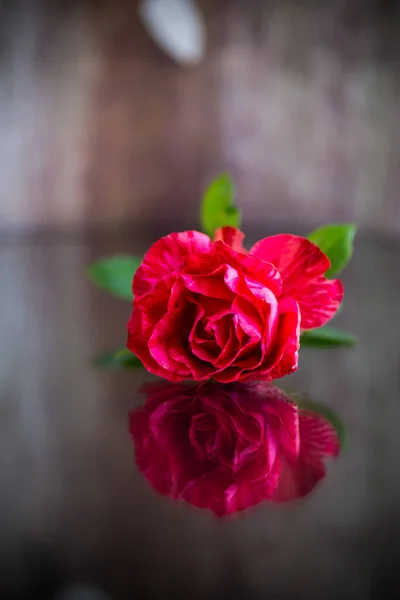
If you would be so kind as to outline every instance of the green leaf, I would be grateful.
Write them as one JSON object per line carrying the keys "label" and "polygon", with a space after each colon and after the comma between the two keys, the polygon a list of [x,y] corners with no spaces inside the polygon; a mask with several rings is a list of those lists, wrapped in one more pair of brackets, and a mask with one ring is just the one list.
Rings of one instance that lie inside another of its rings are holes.
{"label": "green leaf", "polygon": [[132,301],[133,297],[132,288],[132,282],[133,276],[143,259],[138,257],[127,255],[119,255],[102,259],[94,263],[88,267],[88,274],[92,281],[106,291],[122,299]]}
{"label": "green leaf", "polygon": [[104,353],[95,358],[94,365],[101,368],[110,369],[128,369],[135,368],[143,366],[141,362],[137,357],[137,356],[125,348]]}
{"label": "green leaf", "polygon": [[211,182],[204,194],[201,207],[201,222],[203,230],[211,237],[213,237],[216,229],[226,226],[239,228],[241,220],[240,212],[235,205],[235,189],[233,181],[229,174],[224,173]]}
{"label": "green leaf", "polygon": [[340,446],[343,451],[347,448],[347,435],[346,428],[341,418],[330,408],[323,404],[315,402],[306,398],[300,398],[296,401],[296,395],[292,396],[292,398],[296,403],[300,409],[307,410],[314,412],[322,416],[330,422],[336,431],[340,442]]}
{"label": "green leaf", "polygon": [[328,326],[324,326],[319,328],[302,333],[300,338],[301,346],[320,347],[354,346],[357,342],[356,337],[350,333],[340,329]]}
{"label": "green leaf", "polygon": [[331,262],[331,267],[326,273],[326,277],[331,278],[337,275],[342,271],[351,258],[353,251],[353,241],[358,227],[354,224],[349,223],[345,224],[329,225],[313,231],[307,238],[318,246],[328,257]]}

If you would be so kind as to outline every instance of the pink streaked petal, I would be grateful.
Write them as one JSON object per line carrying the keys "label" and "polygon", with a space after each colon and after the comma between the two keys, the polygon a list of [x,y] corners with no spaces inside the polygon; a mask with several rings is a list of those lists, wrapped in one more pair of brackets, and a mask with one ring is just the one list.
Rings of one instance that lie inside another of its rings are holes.
{"label": "pink streaked petal", "polygon": [[255,370],[254,368],[242,371],[240,378],[241,382],[261,381],[268,382],[292,373],[297,370],[300,328],[300,315],[297,303],[293,299],[285,298],[279,302],[280,315],[275,338],[270,344],[266,353],[265,360]]}
{"label": "pink streaked petal", "polygon": [[245,275],[246,279],[250,278],[251,280],[259,282],[261,286],[269,290],[278,298],[281,296],[283,287],[282,279],[279,270],[272,264],[248,255],[241,256],[241,267]]}
{"label": "pink streaked petal", "polygon": [[134,297],[133,310],[140,309],[145,313],[149,313],[149,321],[154,323],[158,320],[167,312],[170,295],[175,282],[176,282],[176,274],[171,274],[156,283],[154,287],[146,295],[141,298]]}
{"label": "pink streaked petal", "polygon": [[319,457],[321,459],[326,456],[330,456],[335,457],[339,456],[340,450],[340,441],[336,430],[330,421],[318,413],[308,410],[300,409],[299,413],[300,433],[301,445],[300,454],[309,457],[311,456],[316,459]]}
{"label": "pink streaked petal", "polygon": [[240,322],[244,331],[250,335],[247,330],[246,323],[243,323],[243,316],[254,315],[255,321],[259,324],[257,333],[262,334],[266,327],[270,327],[269,331],[273,332],[274,324],[278,317],[278,302],[274,293],[267,287],[238,271],[232,267],[225,265],[225,271],[224,280],[228,288],[232,291],[235,296],[233,303],[233,310],[239,317]]}
{"label": "pink streaked petal", "polygon": [[[252,281],[245,277],[245,283],[247,288],[251,293],[250,297],[242,288],[241,293],[246,299],[245,301],[241,296],[237,296],[236,301],[240,304],[248,303],[250,310],[243,310],[243,314],[251,314],[257,312],[259,317],[257,323],[261,319],[263,324],[258,329],[262,337],[265,338],[265,344],[267,348],[270,342],[274,339],[279,319],[279,303],[272,291],[267,288],[259,288],[257,282]],[[245,327],[242,328],[247,332]],[[241,312],[235,311],[239,314]]]}
{"label": "pink streaked petal", "polygon": [[212,253],[219,258],[217,259],[224,264],[229,265],[255,281],[259,282],[260,286],[270,289],[276,297],[280,297],[282,290],[282,280],[278,269],[272,264],[247,254],[241,254],[234,251],[221,242],[215,242],[212,251],[209,256],[211,261],[216,262],[212,257]]}
{"label": "pink streaked petal", "polygon": [[225,514],[229,514],[246,509],[272,497],[278,485],[280,474],[280,461],[278,457],[271,470],[266,470],[262,463],[262,458],[249,464],[250,468],[242,474],[242,477],[239,475],[233,485],[225,491],[226,502],[226,507]]}
{"label": "pink streaked petal", "polygon": [[242,243],[245,237],[245,236],[240,230],[233,227],[223,227],[215,231],[214,242],[218,241],[222,241],[236,251],[236,252],[245,253],[246,251]]}
{"label": "pink streaked petal", "polygon": [[190,255],[185,258],[185,264],[183,272],[192,275],[200,275],[202,276],[215,274],[219,267],[226,265],[238,272],[242,273],[270,290],[278,297],[281,295],[282,287],[282,281],[278,270],[274,265],[246,254],[238,253],[221,241],[216,241],[209,252],[196,255]]}
{"label": "pink streaked petal", "polygon": [[247,288],[251,293],[257,300],[261,300],[261,305],[272,305],[277,306],[277,298],[273,291],[267,287],[247,276],[243,276],[244,282]]}
{"label": "pink streaked petal", "polygon": [[[263,369],[261,363],[257,368],[253,369],[252,366],[247,366],[247,364],[245,369],[241,368],[239,369],[239,373],[234,376],[231,380],[243,383],[248,383],[261,381],[262,382],[269,382],[272,380],[270,375],[270,371]],[[223,374],[222,374],[224,378],[220,377],[217,381],[228,383],[231,381]]]}
{"label": "pink streaked petal", "polygon": [[210,376],[214,377],[215,373],[222,371],[230,366],[235,360],[240,349],[240,345],[235,335],[234,329],[230,324],[222,334],[227,336],[223,346],[217,345],[217,341],[207,342],[203,342],[200,340],[196,340],[191,343],[191,350],[193,354],[213,367],[213,371]]}
{"label": "pink streaked petal", "polygon": [[253,443],[248,442],[247,438],[237,438],[236,443],[233,455],[231,458],[231,462],[234,472],[237,472],[245,466],[249,462],[255,458],[257,458],[257,453],[260,452],[260,441]]}
{"label": "pink streaked petal", "polygon": [[342,301],[344,294],[344,287],[340,280],[327,280],[323,275],[300,287],[292,296],[299,304],[301,315],[301,329],[306,330],[320,327],[329,321],[336,313]]}
{"label": "pink streaked petal", "polygon": [[308,495],[314,488],[326,475],[325,458],[338,456],[340,449],[340,444],[336,431],[331,423],[319,414],[308,411],[299,410],[300,439],[300,452],[297,460],[291,460],[288,456],[282,462],[281,478],[273,499],[280,502],[294,500]]}
{"label": "pink streaked petal", "polygon": [[243,369],[238,367],[233,366],[222,369],[220,372],[217,372],[212,375],[214,380],[221,383],[230,383],[239,381],[243,381],[242,380]]}
{"label": "pink streaked petal", "polygon": [[218,320],[231,312],[231,301],[222,299],[214,298],[209,298],[204,295],[201,299],[201,305],[204,310],[205,317],[211,322]]}
{"label": "pink streaked petal", "polygon": [[288,234],[281,234],[262,239],[253,246],[249,252],[250,255],[269,262],[273,264],[279,271],[284,282],[285,294],[290,292],[292,285],[297,286],[299,282],[313,278],[325,273],[330,268],[330,261],[322,251],[314,244],[304,237]]}
{"label": "pink streaked petal", "polygon": [[297,405],[293,402],[277,387],[262,383],[258,385],[259,393],[262,399],[262,386],[264,386],[264,405],[267,412],[267,423],[269,430],[273,432],[273,436],[277,441],[280,451],[284,451],[285,454],[293,459],[298,459],[300,448],[300,436],[299,413]]}
{"label": "pink streaked petal", "polygon": [[[260,340],[263,334],[264,328],[264,324],[259,314],[252,304],[247,300],[237,295],[232,304],[232,309],[235,314],[233,319],[236,329],[239,325],[242,331],[251,338]],[[276,304],[276,299],[274,298]]]}
{"label": "pink streaked petal", "polygon": [[210,325],[214,332],[215,339],[221,350],[223,350],[231,336],[232,315],[229,313],[224,315],[219,319],[215,322],[211,322]]}
{"label": "pink streaked petal", "polygon": [[324,274],[330,266],[330,261],[322,251],[314,244],[305,238],[288,234],[283,234],[266,238],[256,243],[250,251],[251,255],[270,262],[279,269],[283,282],[283,295],[293,297],[299,304],[302,318],[301,329],[309,329],[321,326],[333,317],[339,307],[343,297],[343,286],[339,280],[332,281],[325,279]]}
{"label": "pink streaked petal", "polygon": [[277,429],[267,423],[266,428],[266,442],[265,446],[268,469],[271,470],[275,464],[277,459],[279,446],[277,437],[275,434]]}
{"label": "pink streaked petal", "polygon": [[248,336],[245,332],[240,325],[240,323],[237,315],[233,315],[233,322],[235,329],[236,336],[241,346],[242,347],[246,342],[247,339],[248,341]]}
{"label": "pink streaked petal", "polygon": [[[188,296],[187,291],[185,287],[178,277],[174,282],[170,291],[170,295],[168,301],[167,310],[169,311],[174,309],[182,307],[187,301]],[[155,286],[159,288],[159,285]]]}
{"label": "pink streaked petal", "polygon": [[184,266],[182,272],[194,276],[201,276],[203,277],[215,274],[221,267],[229,262],[228,258],[232,258],[236,254],[230,248],[221,242],[218,242],[210,247],[209,252],[187,255],[184,260]]}
{"label": "pink streaked petal", "polygon": [[232,363],[236,356],[240,346],[236,337],[234,329],[232,323],[230,323],[227,330],[228,336],[227,340],[219,355],[215,360],[214,365],[216,369],[220,369],[228,367]]}
{"label": "pink streaked petal", "polygon": [[271,354],[275,362],[269,371],[269,381],[279,378],[292,373],[297,370],[300,333],[300,312],[297,303],[290,298],[283,298],[279,304],[280,316],[276,335],[278,339],[276,340],[277,346],[275,353]]}
{"label": "pink streaked petal", "polygon": [[156,362],[166,370],[172,372],[176,370],[180,371],[181,375],[186,377],[190,376],[190,370],[183,360],[186,356],[183,351],[180,341],[181,336],[179,327],[182,323],[181,318],[180,311],[176,309],[164,315],[162,319],[156,323],[148,341],[148,348],[151,355]]}
{"label": "pink streaked petal", "polygon": [[203,361],[214,365],[219,359],[220,349],[217,345],[215,341],[195,341],[191,343],[191,353],[198,358]]}
{"label": "pink streaked petal", "polygon": [[189,341],[190,351],[198,358],[202,360],[213,364],[218,358],[221,352],[221,348],[216,339],[214,330],[217,326],[217,324],[209,323],[204,324],[204,319],[202,319],[204,312],[202,307],[198,306],[194,324],[189,335]]}
{"label": "pink streaked petal", "polygon": [[191,419],[189,427],[189,437],[192,448],[197,458],[201,460],[205,458],[205,450],[203,441],[204,435],[199,437],[199,433],[212,435],[213,431],[219,426],[212,414],[202,414],[197,414]]}
{"label": "pink streaked petal", "polygon": [[199,508],[206,508],[210,510],[220,518],[227,514],[225,500],[225,491],[232,481],[232,475],[228,470],[224,471],[216,466],[214,470],[207,472],[196,480],[191,480],[181,491],[179,497]]}
{"label": "pink streaked petal", "polygon": [[133,280],[133,290],[134,296],[138,299],[151,290],[160,279],[172,273],[180,270],[184,263],[184,257],[188,255],[201,253],[209,251],[212,245],[210,238],[205,234],[195,231],[187,231],[180,233],[173,233],[159,240],[153,244],[145,255],[142,265],[137,270]]}
{"label": "pink streaked petal", "polygon": [[188,337],[190,343],[191,342],[196,338],[196,329],[198,324],[204,315],[204,311],[203,307],[198,304],[193,303],[193,307],[192,308],[194,316],[193,324]]}
{"label": "pink streaked petal", "polygon": [[[177,380],[172,378],[178,372],[181,379],[192,378],[199,380],[211,375],[209,367],[192,354],[185,349],[181,342],[179,332],[182,326],[182,313],[178,310],[174,310],[164,316],[156,325],[148,343],[149,352],[155,361],[172,376],[166,379]],[[184,332],[182,337],[186,338],[187,334]]]}
{"label": "pink streaked petal", "polygon": [[242,370],[255,369],[262,363],[263,358],[263,354],[261,344],[257,341],[251,340],[244,344],[241,348],[237,354],[235,361],[235,367],[240,367]]}
{"label": "pink streaked petal", "polygon": [[181,280],[187,289],[193,293],[201,294],[207,297],[231,301],[233,298],[233,294],[227,286],[225,280],[227,267],[232,271],[231,275],[238,277],[237,272],[233,269],[222,264],[215,272],[209,275],[205,276],[194,274],[184,273],[179,276]]}
{"label": "pink streaked petal", "polygon": [[231,322],[231,315],[227,315],[216,322],[206,321],[203,319],[196,324],[193,328],[189,337],[189,342],[192,349],[199,345],[203,346],[211,343],[215,345],[219,353],[223,350],[228,342],[230,336]]}
{"label": "pink streaked petal", "polygon": [[143,313],[137,308],[132,314],[128,323],[128,335],[127,348],[138,357],[149,372],[169,380],[170,381],[181,381],[185,378],[176,373],[172,373],[166,370],[156,362],[150,353],[147,342],[143,335]]}
{"label": "pink streaked petal", "polygon": [[161,452],[158,443],[153,438],[150,431],[148,422],[149,416],[147,412],[140,409],[136,409],[130,413],[130,432],[135,440],[135,449],[136,461],[138,468],[160,494],[169,494],[172,483],[172,477],[169,468],[169,458],[167,452]]}

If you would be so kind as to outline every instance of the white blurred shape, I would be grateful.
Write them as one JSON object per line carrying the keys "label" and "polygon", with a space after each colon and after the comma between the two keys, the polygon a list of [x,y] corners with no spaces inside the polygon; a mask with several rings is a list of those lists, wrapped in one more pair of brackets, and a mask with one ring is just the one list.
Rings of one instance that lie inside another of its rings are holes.
{"label": "white blurred shape", "polygon": [[145,0],[139,3],[139,14],[143,24],[155,43],[169,56],[179,63],[186,65],[196,64],[203,58],[205,51],[205,28],[202,16],[194,0]]}

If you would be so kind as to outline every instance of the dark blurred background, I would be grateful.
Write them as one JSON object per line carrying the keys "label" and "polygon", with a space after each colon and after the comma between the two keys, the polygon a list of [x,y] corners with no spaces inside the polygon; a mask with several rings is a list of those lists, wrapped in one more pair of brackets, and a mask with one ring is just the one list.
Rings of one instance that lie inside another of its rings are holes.
{"label": "dark blurred background", "polygon": [[207,40],[203,59],[193,66],[178,65],[157,47],[140,21],[136,0],[72,0],[65,2],[42,0],[2,0],[0,17],[0,229],[4,231],[113,225],[131,219],[143,225],[161,220],[197,226],[199,196],[208,180],[224,169],[234,174],[246,225],[279,223],[288,219],[311,225],[333,221],[354,220],[367,228],[391,232],[400,232],[400,106],[399,99],[400,69],[399,3],[394,0],[267,0],[198,0]]}

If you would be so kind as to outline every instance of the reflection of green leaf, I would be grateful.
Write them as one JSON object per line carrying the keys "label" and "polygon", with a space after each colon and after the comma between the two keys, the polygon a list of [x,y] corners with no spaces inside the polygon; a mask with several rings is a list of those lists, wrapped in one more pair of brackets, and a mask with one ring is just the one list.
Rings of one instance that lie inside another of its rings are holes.
{"label": "reflection of green leaf", "polygon": [[211,237],[213,237],[216,229],[226,226],[239,228],[241,219],[240,212],[235,205],[235,191],[234,184],[229,174],[224,173],[212,181],[204,194],[201,206],[201,222],[203,230]]}
{"label": "reflection of green leaf", "polygon": [[345,224],[329,225],[318,229],[314,231],[308,236],[309,240],[318,246],[328,257],[331,263],[330,269],[325,273],[329,279],[335,276],[344,268],[351,258],[353,250],[353,243],[357,228],[355,224]]}
{"label": "reflection of green leaf", "polygon": [[133,297],[132,288],[132,282],[133,276],[143,259],[138,257],[127,255],[120,255],[102,259],[94,263],[88,267],[88,274],[92,281],[105,290],[122,299],[132,301]]}
{"label": "reflection of green leaf", "polygon": [[315,402],[303,397],[297,398],[295,393],[292,397],[300,409],[308,410],[316,413],[322,416],[330,422],[336,431],[340,442],[341,449],[344,450],[347,446],[347,435],[345,426],[341,418],[331,409],[323,404]]}
{"label": "reflection of green leaf", "polygon": [[98,356],[94,361],[96,366],[101,368],[110,369],[130,369],[139,367],[143,366],[141,362],[137,357],[137,356],[125,348],[113,351],[104,353]]}
{"label": "reflection of green leaf", "polygon": [[350,333],[340,329],[328,326],[324,326],[316,329],[303,332],[300,339],[302,346],[317,347],[326,347],[324,348],[343,346],[354,346],[357,342],[356,337]]}

